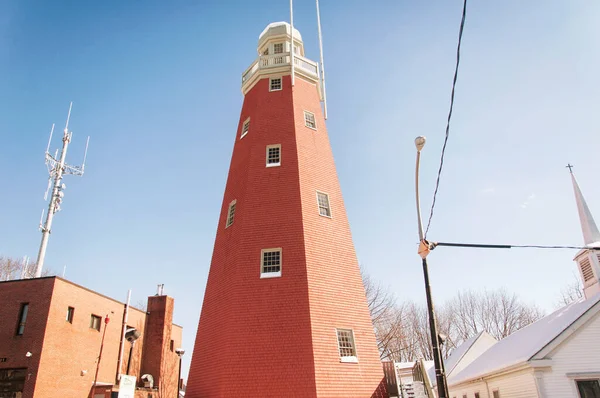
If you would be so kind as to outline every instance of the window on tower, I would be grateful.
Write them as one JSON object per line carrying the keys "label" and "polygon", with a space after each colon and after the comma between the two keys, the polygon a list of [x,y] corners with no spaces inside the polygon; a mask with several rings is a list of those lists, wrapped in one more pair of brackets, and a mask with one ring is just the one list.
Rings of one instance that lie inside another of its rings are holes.
{"label": "window on tower", "polygon": [[316,130],[317,126],[316,125],[316,121],[314,113],[308,111],[304,111],[305,126]]}
{"label": "window on tower", "polygon": [[282,79],[280,78],[271,78],[270,81],[270,91],[278,91],[282,90]]}
{"label": "window on tower", "polygon": [[337,329],[338,348],[340,355],[340,362],[358,362],[353,334],[353,331],[349,329]]}
{"label": "window on tower", "polygon": [[274,54],[280,54],[284,52],[283,43],[277,43],[273,45]]}
{"label": "window on tower", "polygon": [[249,117],[244,121],[241,134],[240,139],[244,137],[249,131],[250,121],[250,117]]}
{"label": "window on tower", "polygon": [[282,256],[282,248],[275,248],[273,249],[263,249],[261,252],[261,278],[279,277],[281,276]]}
{"label": "window on tower", "polygon": [[279,144],[275,145],[268,145],[266,151],[266,167],[271,167],[280,166],[281,162],[281,146],[282,145]]}
{"label": "window on tower", "polygon": [[319,215],[327,217],[331,217],[331,212],[328,194],[321,192],[317,192],[317,199],[319,211]]}
{"label": "window on tower", "polygon": [[229,205],[228,210],[226,224],[226,228],[232,225],[234,221],[234,218],[236,206],[236,200],[233,200]]}

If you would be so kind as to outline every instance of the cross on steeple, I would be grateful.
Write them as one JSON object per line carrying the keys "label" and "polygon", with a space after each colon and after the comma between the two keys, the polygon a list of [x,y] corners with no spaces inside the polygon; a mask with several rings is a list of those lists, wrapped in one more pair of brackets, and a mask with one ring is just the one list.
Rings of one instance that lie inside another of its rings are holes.
{"label": "cross on steeple", "polygon": [[566,169],[567,167],[572,175],[572,169],[574,166],[570,164],[569,163],[566,167]]}

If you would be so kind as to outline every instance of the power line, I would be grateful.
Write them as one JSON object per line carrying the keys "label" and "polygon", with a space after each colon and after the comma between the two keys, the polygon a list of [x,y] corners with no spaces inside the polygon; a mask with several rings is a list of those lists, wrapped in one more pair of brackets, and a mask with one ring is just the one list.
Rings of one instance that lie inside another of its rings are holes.
{"label": "power line", "polygon": [[450,121],[452,116],[457,78],[460,61],[460,51],[466,15],[467,0],[464,0],[462,15],[459,32],[456,56],[456,63],[452,86],[451,95],[450,106],[448,115],[444,142],[442,150],[435,188],[433,198],[431,209],[425,234],[425,238],[430,227],[434,211],[438,189],[439,189],[440,179],[444,161],[445,152],[449,136]]}
{"label": "power line", "polygon": [[429,242],[431,250],[438,246],[449,247],[465,247],[470,248],[493,249],[527,248],[544,249],[574,249],[581,250],[585,249],[594,250],[599,250],[600,252],[600,247],[577,246],[563,245],[521,245],[499,244],[486,244],[464,243],[435,242],[434,242]]}

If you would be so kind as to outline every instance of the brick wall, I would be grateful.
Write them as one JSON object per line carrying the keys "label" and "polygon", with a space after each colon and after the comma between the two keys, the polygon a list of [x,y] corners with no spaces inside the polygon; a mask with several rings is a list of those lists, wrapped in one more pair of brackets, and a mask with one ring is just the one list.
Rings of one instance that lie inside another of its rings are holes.
{"label": "brick wall", "polygon": [[[108,313],[110,320],[107,326],[98,378],[99,383],[113,384],[116,380],[118,358],[124,307],[123,303],[57,277],[0,282],[0,318],[8,321],[0,323],[0,358],[7,357],[7,362],[0,362],[0,369],[27,367],[29,376],[25,383],[23,398],[46,398],[85,397],[92,388],[105,323],[103,319],[100,332],[90,327],[91,314],[104,318]],[[128,325],[135,327],[144,335],[146,331],[146,312],[130,307]],[[23,336],[15,336],[20,308],[22,302],[29,302],[29,312]],[[144,346],[140,338],[134,349],[130,374],[135,374],[138,378]],[[125,373],[130,344],[126,342],[120,372]],[[174,325],[175,344],[181,345],[181,327]],[[73,323],[67,321],[67,307],[74,307]],[[24,357],[27,351],[33,353],[30,358]],[[176,387],[176,376],[171,382]]]}

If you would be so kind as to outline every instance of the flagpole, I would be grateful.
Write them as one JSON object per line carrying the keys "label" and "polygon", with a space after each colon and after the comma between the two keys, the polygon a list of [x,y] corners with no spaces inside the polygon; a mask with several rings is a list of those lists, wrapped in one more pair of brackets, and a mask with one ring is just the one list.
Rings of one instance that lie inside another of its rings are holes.
{"label": "flagpole", "polygon": [[320,13],[319,0],[316,0],[317,21],[318,27],[318,32],[320,53],[321,73],[321,86],[323,98],[324,108],[324,118],[327,119],[327,103],[325,81],[324,59],[323,54],[322,35],[321,26]]}
{"label": "flagpole", "polygon": [[294,43],[294,33],[293,12],[293,0],[290,0],[290,14],[291,36],[290,56],[291,66],[291,78],[292,86],[296,85],[295,84],[295,76]]}

